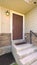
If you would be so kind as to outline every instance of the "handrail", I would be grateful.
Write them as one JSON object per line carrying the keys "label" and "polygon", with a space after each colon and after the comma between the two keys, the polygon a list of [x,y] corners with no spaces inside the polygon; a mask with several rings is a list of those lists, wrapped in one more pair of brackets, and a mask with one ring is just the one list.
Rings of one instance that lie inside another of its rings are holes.
{"label": "handrail", "polygon": [[37,37],[37,36],[34,32],[30,31],[30,42],[32,45],[32,34]]}

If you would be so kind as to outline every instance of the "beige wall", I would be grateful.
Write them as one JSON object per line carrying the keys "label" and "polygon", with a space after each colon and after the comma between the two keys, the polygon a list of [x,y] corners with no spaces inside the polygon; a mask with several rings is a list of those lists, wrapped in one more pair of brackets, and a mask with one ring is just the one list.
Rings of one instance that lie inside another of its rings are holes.
{"label": "beige wall", "polygon": [[1,6],[0,8],[0,34],[1,32]]}
{"label": "beige wall", "polygon": [[10,33],[10,16],[7,16],[6,13],[7,9],[6,8],[0,7],[0,33]]}
{"label": "beige wall", "polygon": [[25,27],[26,33],[29,33],[30,31],[31,30],[37,33],[37,7],[35,8],[28,13],[27,12],[25,19],[26,17]]}

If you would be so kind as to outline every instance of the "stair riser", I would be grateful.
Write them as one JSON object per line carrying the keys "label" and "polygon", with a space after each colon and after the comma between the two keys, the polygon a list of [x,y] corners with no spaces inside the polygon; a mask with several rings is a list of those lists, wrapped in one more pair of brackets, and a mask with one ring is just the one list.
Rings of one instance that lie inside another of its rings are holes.
{"label": "stair riser", "polygon": [[16,53],[23,50],[33,47],[33,45],[29,46],[24,47],[26,46],[23,47],[19,47],[21,48],[19,49],[18,50],[16,46],[13,46]]}

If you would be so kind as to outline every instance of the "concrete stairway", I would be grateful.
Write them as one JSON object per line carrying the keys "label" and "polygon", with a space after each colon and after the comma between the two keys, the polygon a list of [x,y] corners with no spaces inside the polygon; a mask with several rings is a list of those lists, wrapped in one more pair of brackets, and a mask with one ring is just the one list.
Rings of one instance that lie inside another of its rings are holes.
{"label": "concrete stairway", "polygon": [[26,43],[28,44],[24,44],[18,45],[12,44],[12,52],[16,61],[18,65],[37,65],[37,47],[32,44]]}

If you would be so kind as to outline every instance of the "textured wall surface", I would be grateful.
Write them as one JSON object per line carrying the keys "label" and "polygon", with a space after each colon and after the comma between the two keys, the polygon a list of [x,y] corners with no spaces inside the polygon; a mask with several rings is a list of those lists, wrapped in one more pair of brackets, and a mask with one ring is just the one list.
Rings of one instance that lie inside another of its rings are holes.
{"label": "textured wall surface", "polygon": [[[36,38],[33,34],[32,37],[32,43],[35,45],[37,45],[37,36]],[[27,42],[30,42],[30,33],[26,33],[27,38],[26,39]],[[37,34],[37,33],[36,32],[36,34]]]}
{"label": "textured wall surface", "polygon": [[11,34],[9,33],[1,33],[0,36],[0,47],[11,45]]}

